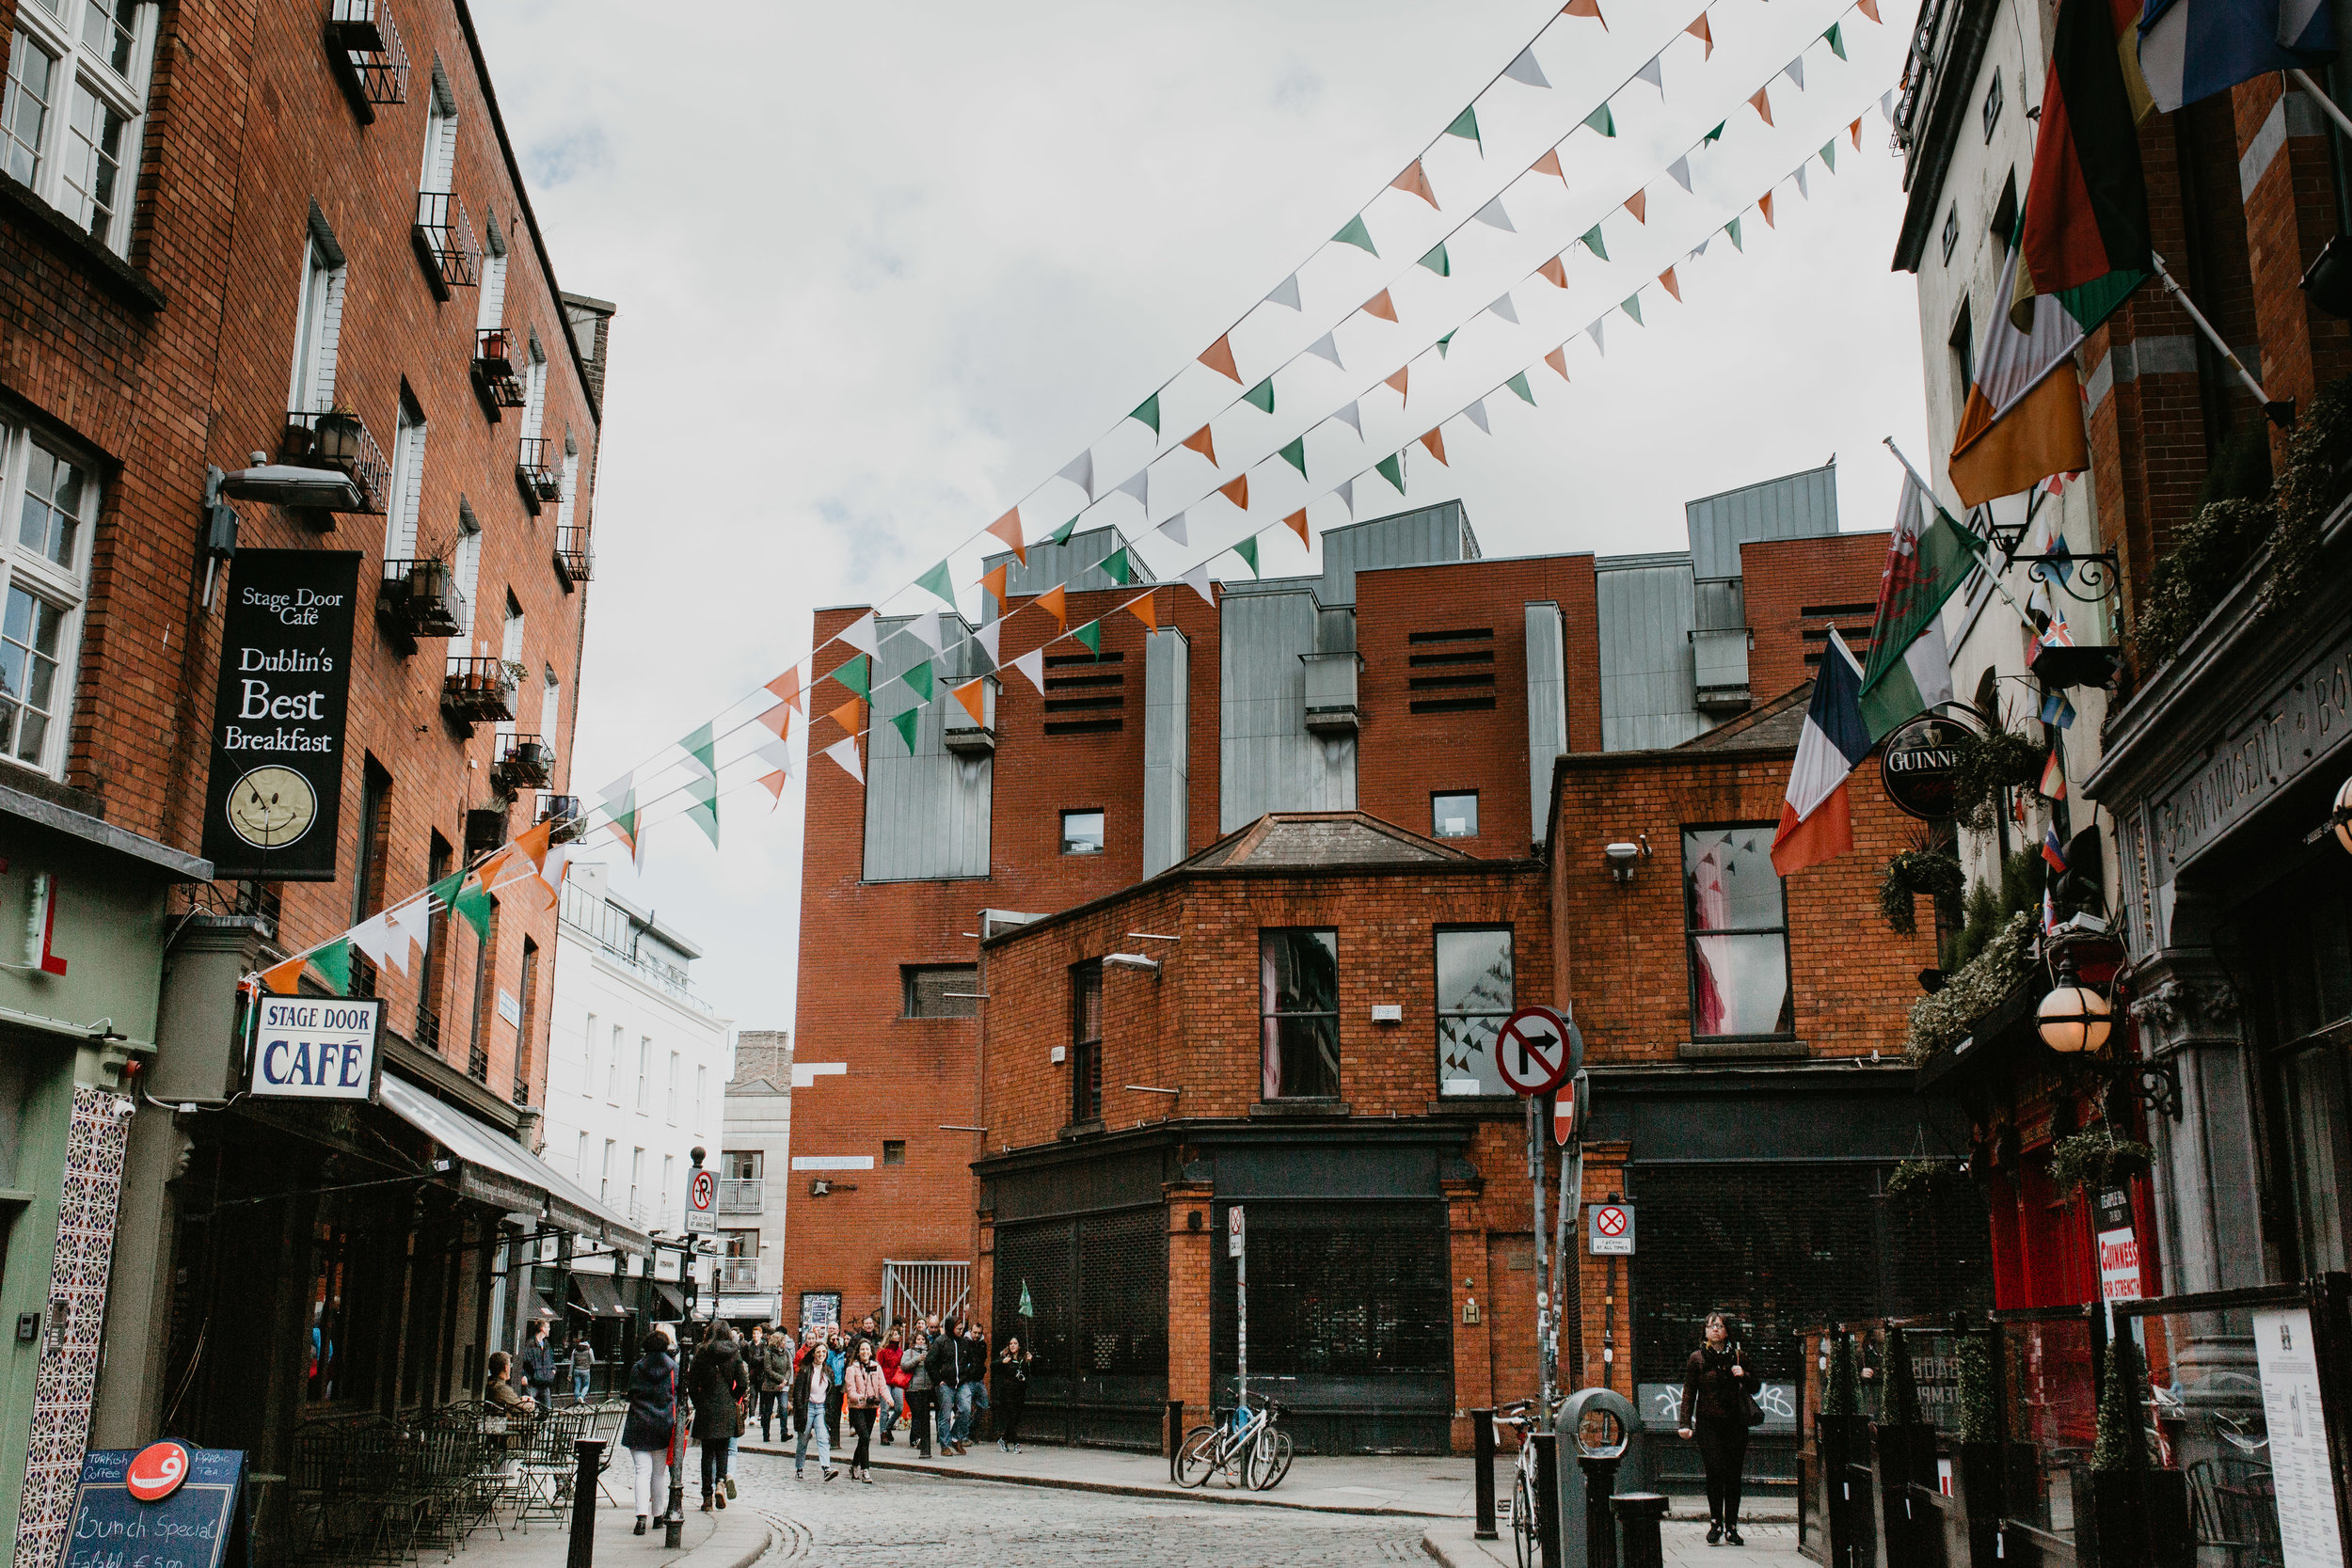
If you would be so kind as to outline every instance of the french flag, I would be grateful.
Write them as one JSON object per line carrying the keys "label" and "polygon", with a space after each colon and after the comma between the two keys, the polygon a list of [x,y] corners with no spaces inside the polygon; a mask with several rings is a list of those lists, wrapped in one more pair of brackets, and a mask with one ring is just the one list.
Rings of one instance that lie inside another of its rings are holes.
{"label": "french flag", "polygon": [[1776,871],[1782,878],[1852,849],[1853,844],[1847,778],[1869,753],[1873,743],[1860,708],[1862,667],[1833,629],[1819,670],[1786,793],[1783,816],[1770,853]]}

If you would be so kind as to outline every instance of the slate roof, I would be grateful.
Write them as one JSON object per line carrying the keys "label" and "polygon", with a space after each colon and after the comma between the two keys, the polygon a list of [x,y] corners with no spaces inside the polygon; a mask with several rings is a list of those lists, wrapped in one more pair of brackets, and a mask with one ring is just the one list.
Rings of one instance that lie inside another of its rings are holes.
{"label": "slate roof", "polygon": [[1787,751],[1798,745],[1815,683],[1808,679],[1786,693],[1671,749],[1682,752],[1713,751]]}
{"label": "slate roof", "polygon": [[1469,861],[1472,856],[1361,812],[1267,814],[1211,845],[1172,869],[1320,867]]}

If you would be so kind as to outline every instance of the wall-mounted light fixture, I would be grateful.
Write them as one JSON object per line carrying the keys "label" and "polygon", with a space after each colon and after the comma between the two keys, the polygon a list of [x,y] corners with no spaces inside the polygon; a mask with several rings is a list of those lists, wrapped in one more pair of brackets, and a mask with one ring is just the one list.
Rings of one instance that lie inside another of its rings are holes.
{"label": "wall-mounted light fixture", "polygon": [[1613,880],[1621,884],[1631,883],[1637,863],[1647,854],[1645,846],[1634,842],[1615,841],[1605,845],[1604,853],[1610,873]]}
{"label": "wall-mounted light fixture", "polygon": [[1127,953],[1115,953],[1104,956],[1101,962],[1106,967],[1125,968],[1150,974],[1157,977],[1161,969],[1159,961],[1140,954]]}

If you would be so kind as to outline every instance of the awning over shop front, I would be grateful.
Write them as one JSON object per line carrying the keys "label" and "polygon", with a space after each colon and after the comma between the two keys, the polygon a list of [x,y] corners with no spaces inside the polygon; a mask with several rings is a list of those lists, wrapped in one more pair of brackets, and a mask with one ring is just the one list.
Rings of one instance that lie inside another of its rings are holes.
{"label": "awning over shop front", "polygon": [[651,1250],[647,1237],[522,1147],[389,1071],[380,1080],[379,1097],[383,1106],[447,1149],[457,1163],[458,1188],[468,1196],[506,1210],[537,1212],[555,1225],[601,1241],[620,1250],[642,1255]]}
{"label": "awning over shop front", "polygon": [[682,1292],[675,1285],[657,1279],[652,1283],[663,1308],[670,1316],[671,1321],[682,1320],[686,1315],[686,1305]]}
{"label": "awning over shop front", "polygon": [[575,1274],[570,1276],[574,1291],[585,1310],[593,1316],[609,1318],[624,1316],[628,1311],[621,1302],[613,1279],[608,1275],[590,1274]]}
{"label": "awning over shop front", "polygon": [[554,1322],[558,1317],[544,1292],[535,1290],[529,1293],[529,1322]]}

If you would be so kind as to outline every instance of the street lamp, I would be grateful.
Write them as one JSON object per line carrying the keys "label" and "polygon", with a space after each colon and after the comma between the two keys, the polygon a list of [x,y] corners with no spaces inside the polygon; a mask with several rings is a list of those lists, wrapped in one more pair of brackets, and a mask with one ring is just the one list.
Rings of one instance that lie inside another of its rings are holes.
{"label": "street lamp", "polygon": [[2094,989],[2078,983],[2072,956],[2062,952],[2058,958],[2057,985],[2041,1002],[2037,1010],[2037,1030],[2045,1046],[2063,1054],[2092,1054],[2102,1051],[2112,1030],[2111,1003]]}
{"label": "street lamp", "polygon": [[2352,852],[2352,777],[2348,777],[2334,797],[2331,819],[2337,840],[2347,852]]}

